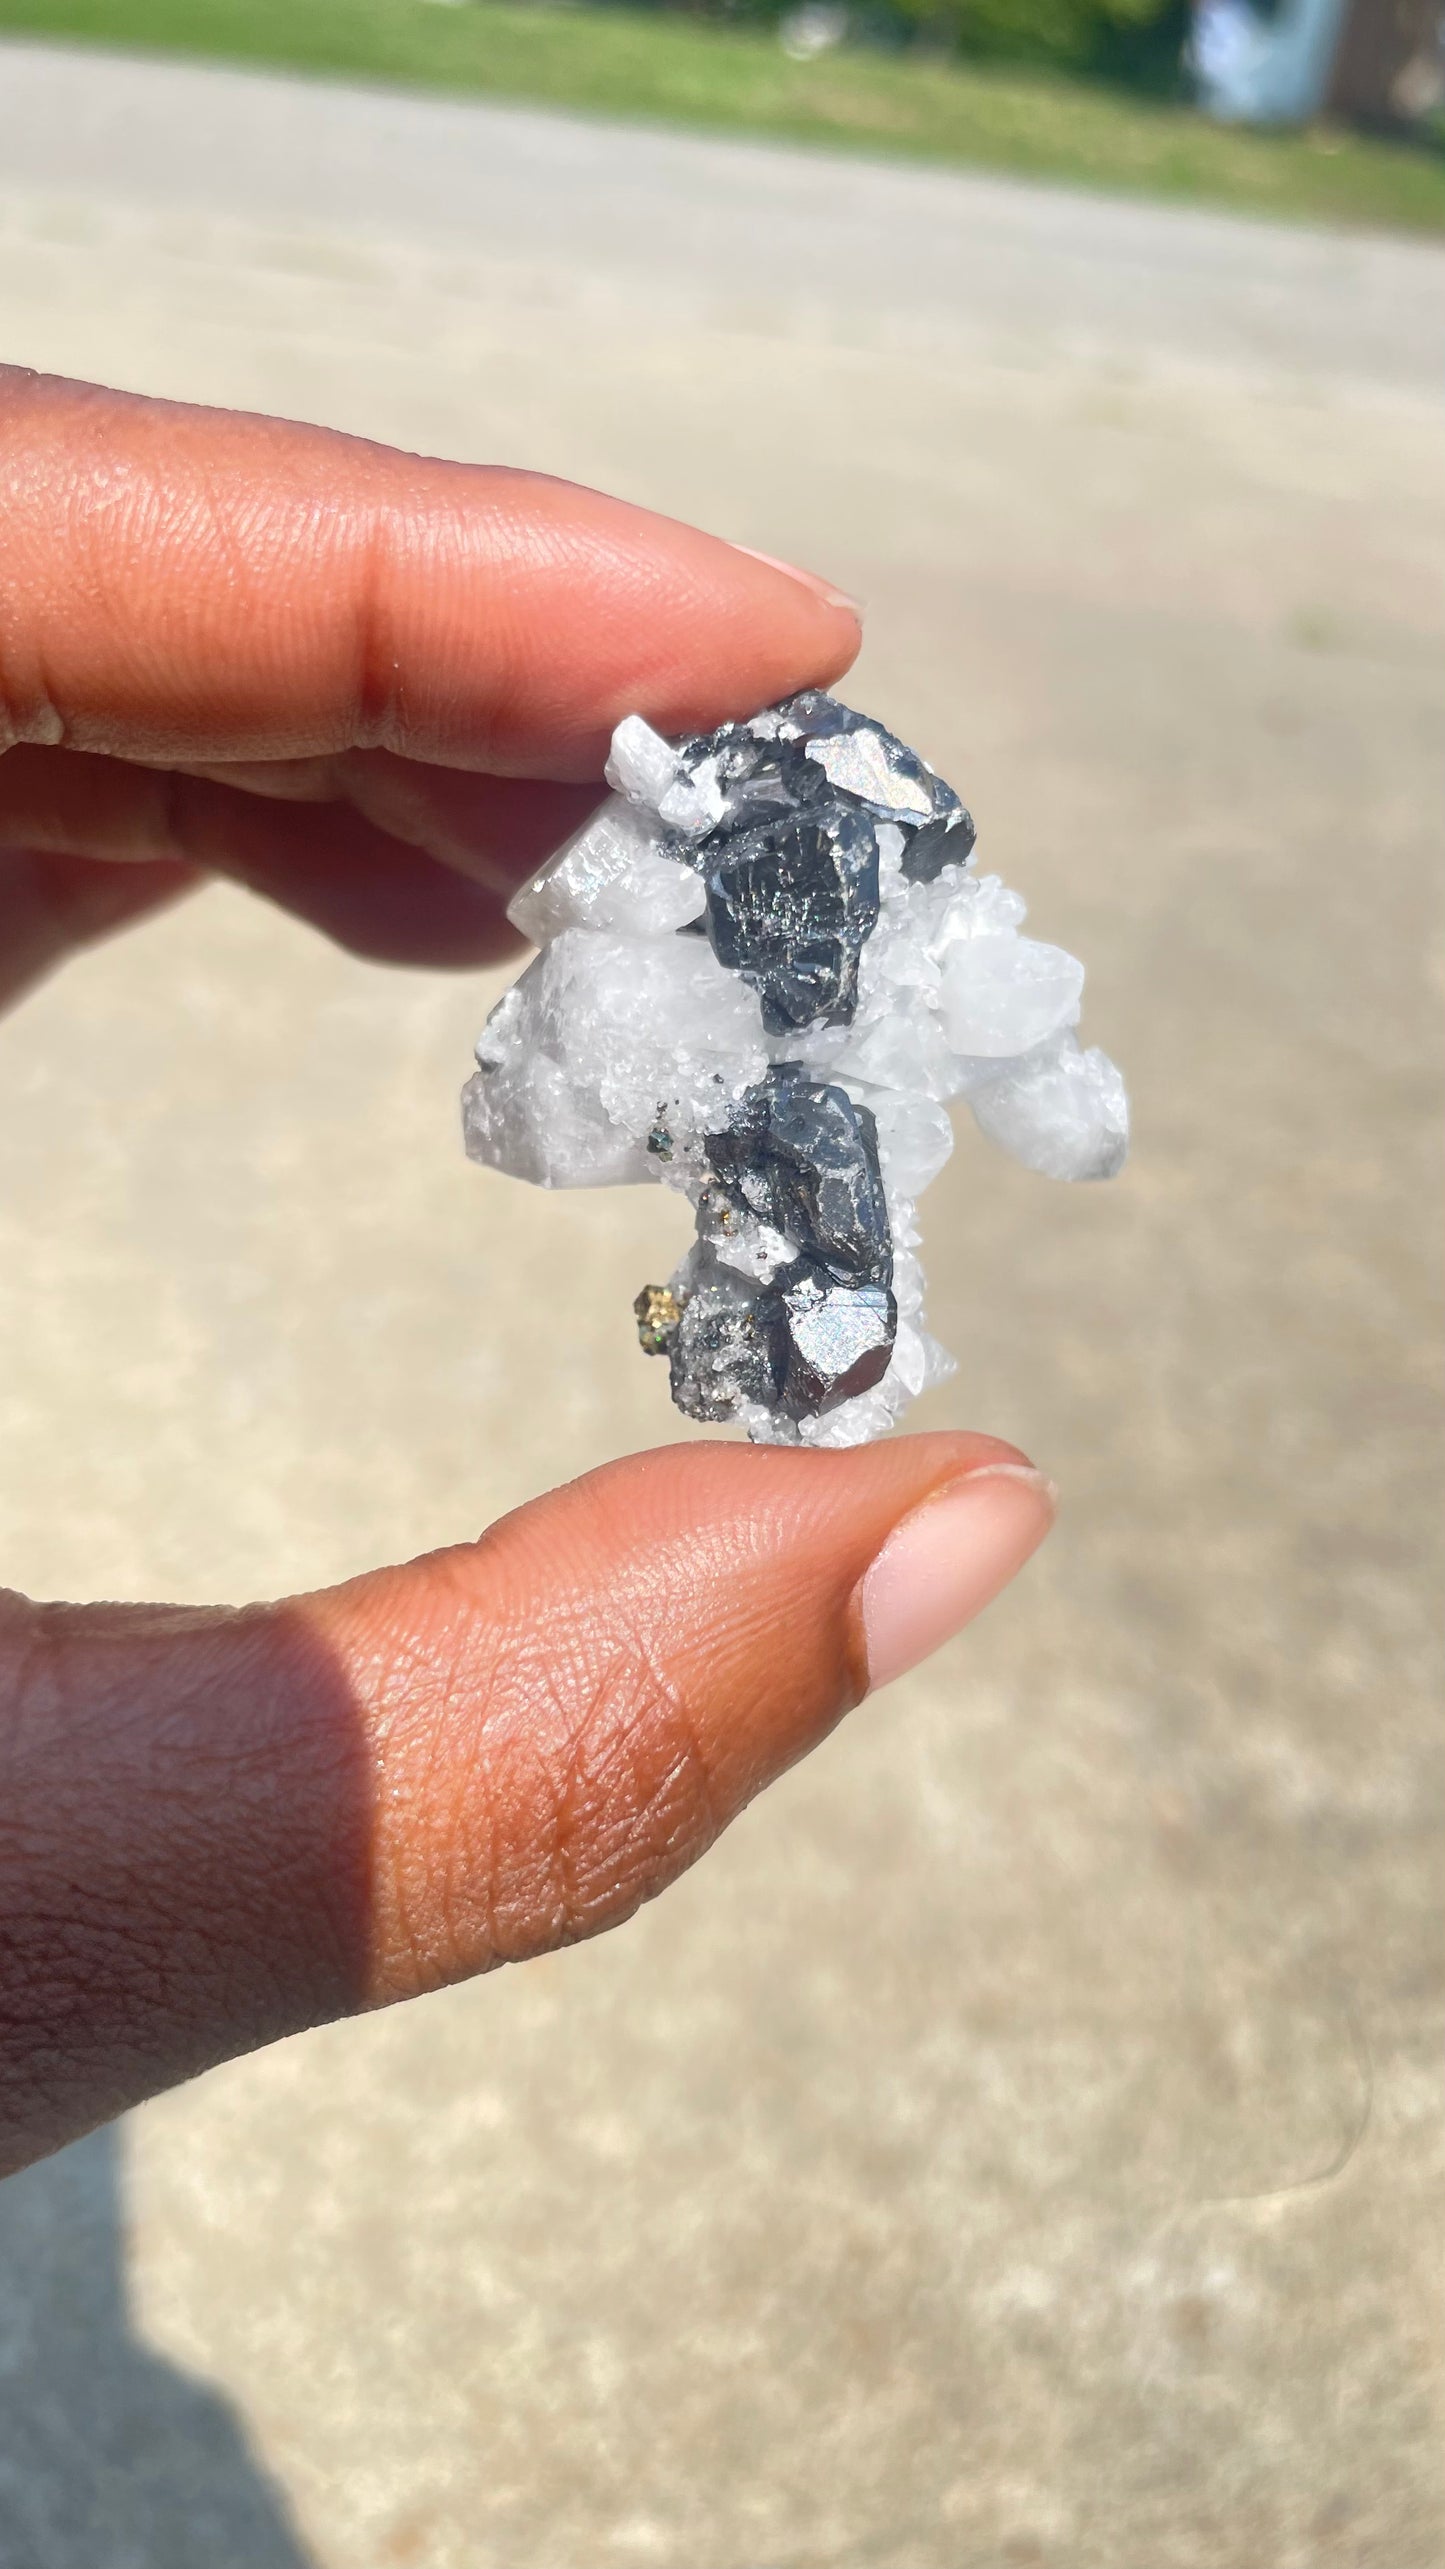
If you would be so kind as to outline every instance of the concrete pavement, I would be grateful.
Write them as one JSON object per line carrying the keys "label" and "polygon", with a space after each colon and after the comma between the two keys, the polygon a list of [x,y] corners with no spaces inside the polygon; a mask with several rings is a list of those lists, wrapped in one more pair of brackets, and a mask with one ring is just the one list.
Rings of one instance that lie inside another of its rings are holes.
{"label": "concrete pavement", "polygon": [[[827,569],[869,601],[869,645],[853,689],[965,785],[990,857],[1090,965],[1087,1029],[1127,1066],[1139,1110],[1136,1162],[1117,1190],[1051,1190],[965,1137],[927,1206],[938,1327],[964,1361],[931,1412],[1015,1436],[1060,1476],[1066,1513],[1049,1551],[973,1635],[856,1719],[656,1909],[599,1946],[227,2069],[0,2192],[0,2519],[4,2569],[632,2569],[1436,2569],[1445,2545],[1439,2282],[1444,2174],[1436,1554],[1438,849],[1445,546],[1440,252],[510,113],[0,49],[0,345],[12,359],[579,475]],[[655,1372],[628,1353],[631,1290],[676,1247],[676,1207],[647,1197],[535,1198],[460,1163],[452,1099],[492,989],[364,971],[225,891],[55,982],[0,1031],[0,1560],[37,1593],[240,1597],[312,1582],[464,1532],[547,1482],[672,1431]],[[555,1360],[523,1382],[538,1307],[555,1320]]]}

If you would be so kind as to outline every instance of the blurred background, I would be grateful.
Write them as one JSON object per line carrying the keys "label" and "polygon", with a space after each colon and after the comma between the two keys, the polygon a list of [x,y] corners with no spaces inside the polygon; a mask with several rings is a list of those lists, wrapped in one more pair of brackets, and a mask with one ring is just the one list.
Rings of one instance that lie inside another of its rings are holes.
{"label": "blurred background", "polygon": [[[1171,0],[995,0],[682,14],[354,0],[0,0],[0,351],[11,360],[581,477],[827,572],[868,601],[868,645],[850,688],[961,786],[995,865],[1091,969],[1084,1027],[1130,1075],[1138,1143],[1117,1187],[1051,1189],[967,1133],[926,1203],[934,1323],[962,1364],[927,1416],[1016,1438],[1064,1484],[1057,1537],[978,1629],[855,1719],[658,1906],[602,1944],[224,2069],[0,2189],[0,2563],[31,2569],[1440,2569],[1445,2077],[1438,1673],[1438,867],[1445,658],[1445,188],[1436,18],[1405,0],[1182,17]],[[346,961],[238,892],[219,888],[44,988],[0,1030],[0,1560],[38,1594],[251,1598],[461,1537],[546,1484],[679,1428],[633,1340],[632,1292],[677,1253],[681,1207],[658,1195],[541,1198],[462,1162],[454,1098],[500,981],[386,973]]]}

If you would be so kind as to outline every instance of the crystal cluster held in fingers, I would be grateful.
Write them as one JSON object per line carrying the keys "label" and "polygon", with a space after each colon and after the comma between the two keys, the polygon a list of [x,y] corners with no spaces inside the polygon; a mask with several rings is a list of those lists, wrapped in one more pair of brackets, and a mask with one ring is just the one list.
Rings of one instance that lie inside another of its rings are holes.
{"label": "crystal cluster held in fingers", "polygon": [[672,743],[632,716],[617,727],[607,771],[614,796],[515,898],[510,916],[542,951],[489,1019],[463,1100],[467,1147],[475,1158],[549,1186],[660,1180],[689,1198],[696,1240],[669,1283],[644,1287],[635,1306],[643,1350],[667,1358],[674,1400],[692,1418],[740,1423],[759,1440],[843,1445],[884,1432],[918,1392],[953,1368],[924,1326],[915,1203],[952,1148],[946,1100],[964,1098],[986,1136],[1042,1173],[1073,1179],[1112,1176],[1128,1147],[1124,1085],[1107,1057],[1076,1042],[1082,968],[1062,950],[1018,934],[1025,907],[997,878],[973,872],[974,823],[951,788],[884,726],[813,690],[748,719]]}

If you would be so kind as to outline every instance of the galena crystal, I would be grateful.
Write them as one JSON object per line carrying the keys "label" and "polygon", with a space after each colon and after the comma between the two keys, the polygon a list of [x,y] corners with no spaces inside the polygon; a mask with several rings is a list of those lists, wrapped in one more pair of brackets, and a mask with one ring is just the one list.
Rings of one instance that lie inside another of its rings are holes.
{"label": "galena crystal", "polygon": [[885,1433],[917,1393],[954,1369],[925,1327],[915,1202],[953,1148],[946,1100],[964,1098],[985,1135],[1027,1166],[1061,1179],[1109,1178],[1127,1155],[1128,1107],[1118,1069],[1075,1039],[1084,969],[1063,950],[1019,934],[1025,904],[997,878],[973,873],[974,823],[951,788],[887,729],[815,690],[752,717],[672,744],[634,715],[617,726],[606,773],[614,794],[517,895],[508,916],[542,950],[488,1019],[462,1103],[470,1156],[546,1187],[660,1180],[688,1196],[697,1237],[669,1284],[644,1286],[635,1306],[643,1350],[667,1357],[675,1404],[697,1420],[741,1423],[756,1440],[843,1447]]}

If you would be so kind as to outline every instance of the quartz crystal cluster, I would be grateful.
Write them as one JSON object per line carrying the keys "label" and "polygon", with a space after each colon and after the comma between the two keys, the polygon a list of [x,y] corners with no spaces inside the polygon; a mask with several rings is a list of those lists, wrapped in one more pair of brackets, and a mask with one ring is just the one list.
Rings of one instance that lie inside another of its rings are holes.
{"label": "quartz crystal cluster", "polygon": [[1075,1037],[1084,969],[1063,950],[1019,934],[1026,906],[998,877],[973,871],[974,824],[952,789],[890,732],[821,692],[806,692],[748,720],[673,744],[633,715],[618,725],[607,767],[612,797],[515,897],[510,918],[542,950],[488,1019],[462,1104],[471,1157],[550,1188],[661,1180],[693,1205],[696,1239],[668,1285],[645,1286],[635,1304],[642,1348],[668,1360],[674,1402],[692,1418],[740,1423],[757,1440],[841,1447],[883,1434],[917,1393],[953,1369],[925,1326],[916,1201],[953,1148],[947,1100],[964,1099],[983,1134],[1033,1170],[1067,1180],[1112,1176],[1127,1153],[1127,1101],[1118,1069]]}

